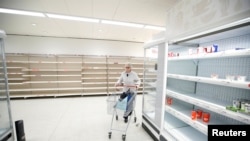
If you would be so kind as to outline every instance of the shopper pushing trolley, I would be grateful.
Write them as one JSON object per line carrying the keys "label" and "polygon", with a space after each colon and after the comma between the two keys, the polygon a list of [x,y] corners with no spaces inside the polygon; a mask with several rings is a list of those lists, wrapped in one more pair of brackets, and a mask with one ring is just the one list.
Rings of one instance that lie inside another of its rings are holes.
{"label": "shopper pushing trolley", "polygon": [[[117,94],[111,94],[109,97],[109,101],[108,101],[111,105],[113,109],[113,115],[110,130],[109,134],[109,138],[111,138],[112,130],[121,131],[123,132],[122,139],[125,141],[126,136],[126,132],[130,122],[132,116],[134,116],[134,120],[136,123],[136,117],[134,107],[135,109],[136,101],[137,89],[138,89],[141,83],[141,81],[136,72],[132,71],[132,66],[130,63],[126,63],[125,66],[125,71],[122,72],[120,76],[115,85],[117,91],[119,91],[121,87],[123,89]],[[114,129],[113,126],[112,128],[114,116],[116,116],[116,120],[118,120],[118,111],[121,112],[122,110],[122,115],[124,119],[125,124],[127,124],[125,130]],[[113,104],[112,102],[113,100]]]}
{"label": "shopper pushing trolley", "polygon": [[123,94],[125,94],[127,93],[131,95],[128,95],[128,103],[126,112],[124,114],[124,122],[127,122],[128,120],[128,116],[132,114],[131,113],[133,110],[135,106],[135,98],[137,93],[137,89],[140,85],[141,82],[136,72],[132,71],[132,65],[130,63],[126,63],[125,66],[125,71],[121,73],[121,75],[119,79],[118,80],[115,85],[116,87],[123,86]]}

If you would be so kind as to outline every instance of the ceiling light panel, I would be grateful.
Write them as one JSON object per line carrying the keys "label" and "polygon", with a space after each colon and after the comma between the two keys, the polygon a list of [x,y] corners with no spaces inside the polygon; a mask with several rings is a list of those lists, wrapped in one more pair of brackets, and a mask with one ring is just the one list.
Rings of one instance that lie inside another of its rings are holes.
{"label": "ceiling light panel", "polygon": [[21,15],[34,16],[40,17],[44,17],[46,16],[42,13],[36,12],[26,11],[18,10],[8,9],[0,8],[0,13],[15,14]]}
{"label": "ceiling light panel", "polygon": [[139,28],[143,28],[145,26],[141,24],[130,23],[124,22],[113,21],[105,20],[101,20],[101,23],[106,24],[118,25],[122,26],[126,26]]}
{"label": "ceiling light panel", "polygon": [[69,16],[62,15],[52,14],[47,13],[46,15],[50,18],[62,19],[66,20],[79,21],[86,22],[90,22],[99,23],[100,20],[99,19],[85,18],[81,17]]}
{"label": "ceiling light panel", "polygon": [[163,31],[166,30],[164,27],[154,26],[147,25],[143,28],[150,29],[159,30]]}

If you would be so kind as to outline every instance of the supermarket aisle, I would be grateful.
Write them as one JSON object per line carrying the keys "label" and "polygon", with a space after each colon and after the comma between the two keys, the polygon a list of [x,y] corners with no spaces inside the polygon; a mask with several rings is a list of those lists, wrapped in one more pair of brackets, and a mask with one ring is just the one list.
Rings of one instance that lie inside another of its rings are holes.
{"label": "supermarket aisle", "polygon": [[[95,97],[78,97],[56,98],[37,99],[33,99],[11,100],[11,104],[13,119],[13,121],[22,120],[24,121],[24,125],[26,137],[26,141],[117,141],[122,140],[122,132],[113,132],[111,140],[108,138],[108,134],[110,127],[111,120],[112,116],[107,114],[107,107],[106,96],[97,96]],[[135,123],[131,120],[127,133],[126,141],[138,141],[138,139],[145,141],[151,141],[153,140],[144,130],[141,126],[141,113],[142,95],[137,95],[137,101],[136,108],[137,122]],[[124,123],[122,118],[119,118],[118,123],[119,127],[123,128],[125,123]]]}

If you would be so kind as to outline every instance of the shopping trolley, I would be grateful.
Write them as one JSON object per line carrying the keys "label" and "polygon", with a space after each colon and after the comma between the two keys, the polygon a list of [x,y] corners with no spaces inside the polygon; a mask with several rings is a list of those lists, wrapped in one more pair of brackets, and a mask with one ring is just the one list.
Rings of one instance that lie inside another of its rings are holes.
{"label": "shopping trolley", "polygon": [[[136,91],[130,91],[130,89],[126,92],[115,93],[108,95],[107,102],[107,112],[112,115],[111,125],[110,126],[110,130],[108,133],[108,135],[109,139],[110,139],[112,135],[112,131],[115,131],[122,132],[122,140],[124,141],[126,140],[126,136],[127,130],[131,120],[132,116],[134,117],[134,122],[136,123],[137,120],[135,110],[134,110],[136,102]],[[125,129],[114,128],[113,126],[114,124],[114,117],[118,122],[119,116],[126,116],[128,119],[126,123],[122,123],[125,124]],[[129,88],[134,87],[134,88],[137,86],[124,86]],[[124,96],[125,95],[127,96]]]}

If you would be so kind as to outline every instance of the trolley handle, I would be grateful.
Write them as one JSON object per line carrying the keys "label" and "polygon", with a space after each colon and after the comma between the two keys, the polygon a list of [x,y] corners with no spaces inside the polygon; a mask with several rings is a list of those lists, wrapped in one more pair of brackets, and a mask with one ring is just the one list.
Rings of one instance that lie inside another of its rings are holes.
{"label": "trolley handle", "polygon": [[119,91],[119,88],[133,88],[138,89],[140,87],[137,85],[127,85],[121,84],[123,85],[116,85],[116,91]]}
{"label": "trolley handle", "polygon": [[124,87],[131,88],[137,88],[137,85],[124,85]]}
{"label": "trolley handle", "polygon": [[116,87],[131,88],[138,88],[140,86],[136,85],[125,85],[121,84],[123,85],[116,85]]}

